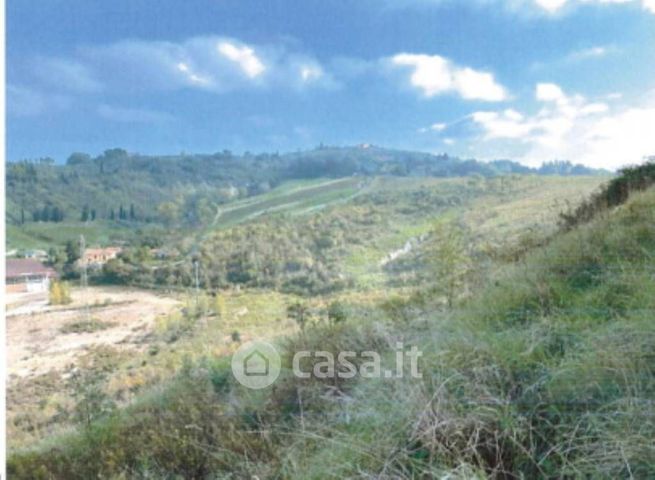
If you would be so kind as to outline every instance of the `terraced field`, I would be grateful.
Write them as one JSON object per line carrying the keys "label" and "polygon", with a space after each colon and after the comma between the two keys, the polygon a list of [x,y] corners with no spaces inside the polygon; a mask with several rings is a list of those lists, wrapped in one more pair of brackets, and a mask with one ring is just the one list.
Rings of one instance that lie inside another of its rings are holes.
{"label": "terraced field", "polygon": [[265,214],[285,212],[294,215],[306,213],[324,208],[329,205],[346,201],[363,192],[370,184],[372,180],[359,177],[352,177],[347,179],[329,180],[322,179],[316,182],[292,182],[284,184],[268,193],[232,203],[220,208],[214,220],[214,225],[221,228],[225,228],[254,219]]}

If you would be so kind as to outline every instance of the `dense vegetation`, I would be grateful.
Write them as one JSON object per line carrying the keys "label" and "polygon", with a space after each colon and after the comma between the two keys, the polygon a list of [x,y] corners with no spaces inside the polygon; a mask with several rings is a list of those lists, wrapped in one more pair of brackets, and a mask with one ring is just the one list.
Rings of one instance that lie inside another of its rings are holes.
{"label": "dense vegetation", "polygon": [[[188,287],[194,285],[193,261],[199,264],[199,286],[205,289],[214,290],[235,286],[269,288],[289,293],[306,294],[325,294],[353,286],[356,279],[348,269],[348,259],[365,244],[369,249],[382,239],[397,230],[410,225],[420,226],[427,218],[436,217],[443,211],[467,205],[481,195],[494,193],[499,186],[498,182],[458,182],[421,187],[408,182],[407,188],[388,189],[396,183],[376,179],[364,181],[357,195],[345,205],[340,204],[324,208],[310,215],[294,215],[290,212],[268,215],[255,222],[246,222],[227,228],[214,228],[195,237],[190,235],[168,245],[171,255],[164,259],[153,258],[148,249],[140,245],[127,249],[115,260],[110,261],[94,277],[96,281],[131,285],[170,287]],[[503,179],[504,189],[512,190],[522,183],[519,179]],[[285,196],[283,202],[295,204],[298,195]],[[277,208],[276,197],[266,204],[266,208]],[[320,186],[311,190],[315,199],[318,190],[324,188]]]}
{"label": "dense vegetation", "polygon": [[131,154],[119,148],[111,149],[95,157],[82,153],[73,153],[64,165],[58,165],[51,159],[26,160],[8,164],[6,177],[7,193],[7,220],[16,226],[28,222],[60,222],[64,220],[98,221],[103,220],[197,224],[214,215],[218,206],[231,200],[265,192],[286,180],[328,177],[337,178],[355,175],[379,175],[448,177],[477,174],[487,176],[520,173],[583,175],[600,173],[582,166],[563,162],[547,163],[539,169],[531,169],[507,160],[486,163],[440,155],[392,150],[375,147],[337,148],[322,146],[312,151],[283,154],[251,154],[235,155],[228,151],[205,155],[150,156]]}
{"label": "dense vegetation", "polygon": [[655,157],[650,157],[647,162],[641,165],[623,168],[616,177],[609,182],[587,200],[576,206],[570,211],[561,213],[561,222],[563,227],[568,229],[585,222],[589,221],[596,216],[616,206],[626,202],[632,192],[644,190],[655,184]]}
{"label": "dense vegetation", "polygon": [[[308,323],[295,335],[280,341],[285,369],[275,386],[259,393],[242,388],[232,379],[227,358],[209,356],[185,363],[177,375],[124,409],[106,409],[91,396],[82,405],[95,405],[78,431],[12,454],[8,466],[12,478],[222,478],[226,477],[291,478],[650,478],[655,476],[655,423],[653,416],[655,333],[651,319],[655,306],[655,190],[641,192],[643,181],[630,176],[632,169],[617,184],[628,182],[627,193],[614,208],[521,251],[516,261],[464,282],[459,275],[439,290],[421,282],[410,297],[388,299],[378,305],[351,303],[339,306],[339,321]],[[391,365],[396,342],[418,345],[424,353],[420,363],[423,379],[298,379],[289,372],[292,353],[300,349],[338,351],[378,350]],[[418,259],[429,273],[470,262],[472,252],[464,230],[453,231],[450,222],[426,227],[426,245]],[[310,248],[339,248],[343,236],[371,214],[340,219],[350,228],[341,230],[336,212],[326,212],[303,223],[302,255],[315,255]],[[270,246],[300,232],[282,231],[278,236],[264,226],[248,225],[231,230],[239,243],[262,234]],[[324,241],[308,229],[312,222],[323,222],[335,236]],[[227,233],[218,231],[207,246],[204,255],[224,244]],[[391,193],[372,202],[398,204]],[[364,195],[352,210],[371,208]],[[288,228],[285,218],[271,219],[272,225]],[[434,202],[428,200],[413,207],[422,210]],[[297,317],[302,304],[289,310]],[[467,295],[449,292],[466,288]],[[365,225],[356,235],[367,235]],[[274,255],[283,255],[287,244]]]}

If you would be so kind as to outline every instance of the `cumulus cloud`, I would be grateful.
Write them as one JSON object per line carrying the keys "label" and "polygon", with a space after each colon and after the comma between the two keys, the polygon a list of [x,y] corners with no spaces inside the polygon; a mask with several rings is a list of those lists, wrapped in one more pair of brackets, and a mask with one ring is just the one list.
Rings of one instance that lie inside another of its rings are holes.
{"label": "cumulus cloud", "polygon": [[192,37],[180,42],[128,40],[106,45],[85,46],[81,48],[75,61],[106,82],[108,86],[123,91],[159,91],[183,89],[195,89],[218,93],[249,88],[286,88],[329,87],[334,83],[331,77],[317,60],[302,52],[293,51],[282,45],[252,45],[233,38],[214,36]]}
{"label": "cumulus cloud", "polygon": [[222,41],[218,43],[217,48],[218,52],[226,58],[237,64],[242,71],[250,78],[256,78],[263,74],[266,68],[260,59],[256,54],[253,48],[245,45],[239,46],[227,41]]}
{"label": "cumulus cloud", "polygon": [[527,115],[510,109],[502,111],[479,111],[471,115],[472,122],[480,127],[483,133],[481,140],[485,142],[498,142],[512,153],[521,152],[518,156],[526,163],[534,165],[555,159],[566,159],[595,167],[616,168],[627,163],[638,163],[644,156],[655,154],[655,137],[650,133],[651,125],[655,124],[655,98],[650,99],[645,105],[613,108],[602,102],[592,102],[580,95],[567,95],[557,84],[541,83],[535,87],[535,98],[541,106],[537,114]]}
{"label": "cumulus cloud", "polygon": [[426,98],[448,93],[455,93],[467,100],[480,100],[494,102],[506,100],[508,96],[507,91],[502,85],[498,84],[491,73],[458,66],[448,59],[438,55],[433,55],[406,53],[399,53],[390,58],[390,62],[393,67],[406,68],[408,67],[411,71],[409,82],[412,86],[420,90]]}

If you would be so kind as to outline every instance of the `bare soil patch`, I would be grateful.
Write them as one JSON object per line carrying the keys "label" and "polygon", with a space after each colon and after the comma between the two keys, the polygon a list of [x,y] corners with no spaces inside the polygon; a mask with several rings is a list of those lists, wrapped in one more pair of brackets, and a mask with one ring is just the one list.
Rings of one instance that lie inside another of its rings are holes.
{"label": "bare soil patch", "polygon": [[[60,372],[75,364],[78,358],[94,346],[110,345],[121,350],[144,350],[144,339],[152,330],[156,317],[167,313],[180,302],[175,299],[147,291],[115,287],[89,287],[85,293],[80,289],[72,289],[73,302],[67,306],[51,307],[41,300],[34,302],[28,313],[22,313],[26,306],[22,304],[18,313],[9,306],[7,313],[7,356],[9,378],[29,378],[55,371]],[[70,329],[70,325],[86,322],[88,318],[107,328],[100,329]]]}

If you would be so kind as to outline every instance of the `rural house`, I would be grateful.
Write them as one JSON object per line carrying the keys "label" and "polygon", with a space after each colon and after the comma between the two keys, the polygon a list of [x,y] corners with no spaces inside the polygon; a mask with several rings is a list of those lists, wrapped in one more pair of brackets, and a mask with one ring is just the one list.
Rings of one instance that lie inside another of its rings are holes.
{"label": "rural house", "polygon": [[99,266],[103,265],[109,260],[117,258],[118,254],[122,251],[122,247],[108,247],[104,248],[89,248],[85,249],[84,254],[81,259],[82,263],[88,266]]}
{"label": "rural house", "polygon": [[33,259],[6,259],[6,293],[44,292],[48,290],[49,285],[51,278],[57,278],[57,274],[55,270],[42,264],[41,262]]}

